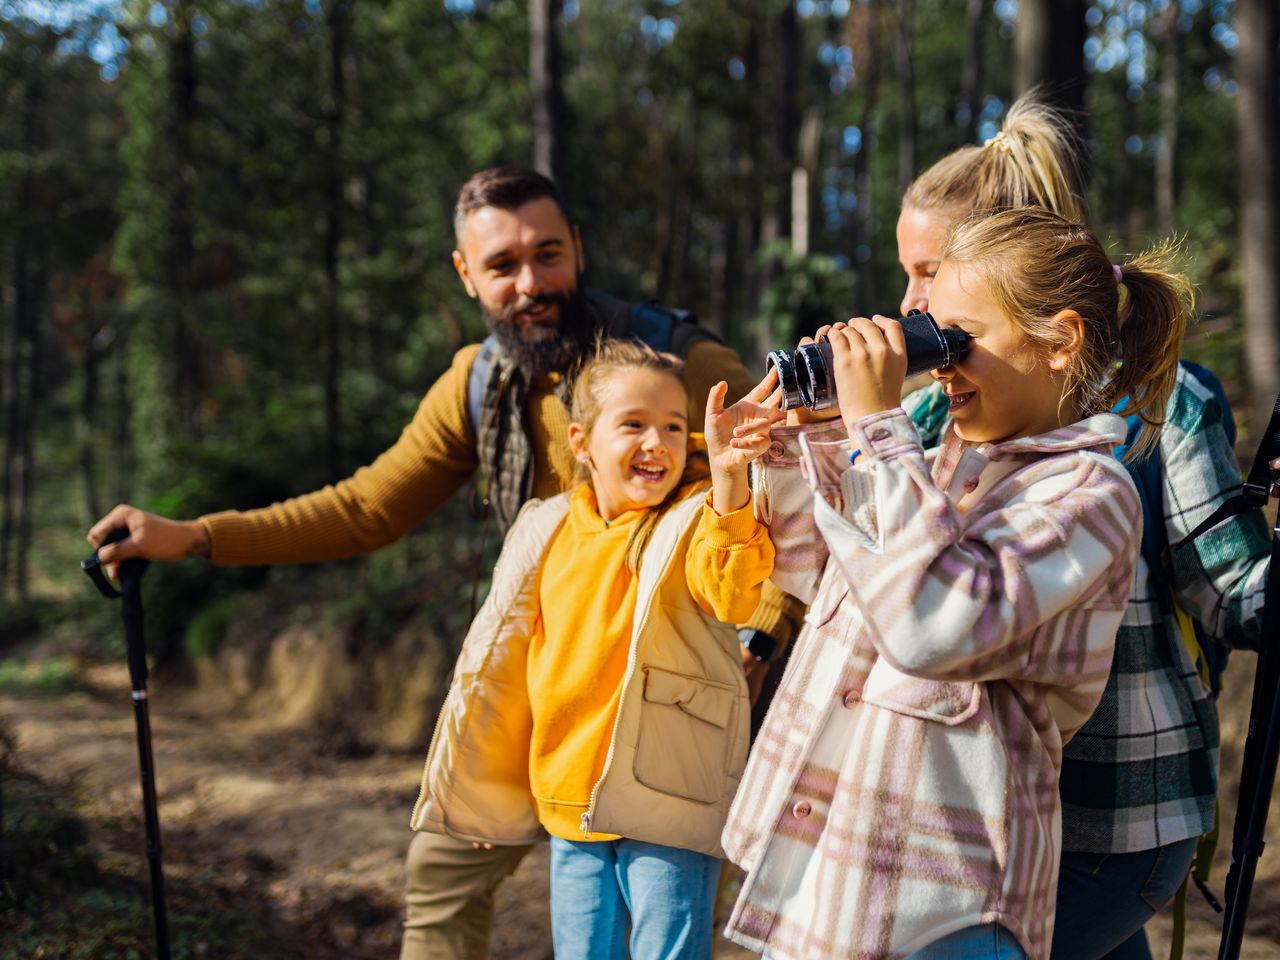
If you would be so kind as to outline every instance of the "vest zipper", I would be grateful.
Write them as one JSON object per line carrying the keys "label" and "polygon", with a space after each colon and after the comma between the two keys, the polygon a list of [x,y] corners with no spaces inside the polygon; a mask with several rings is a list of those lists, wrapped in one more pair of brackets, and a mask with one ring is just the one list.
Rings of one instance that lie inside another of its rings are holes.
{"label": "vest zipper", "polygon": [[[436,749],[439,733],[447,711],[448,703],[448,692],[446,692],[446,699],[438,713],[429,745],[424,766],[424,773],[417,803],[414,808],[415,815],[414,819],[417,819],[416,814],[426,800],[428,789],[428,779],[431,766],[431,759]],[[450,684],[452,688],[452,677]]]}
{"label": "vest zipper", "polygon": [[[646,605],[644,619],[633,628],[633,634],[628,657],[627,670],[619,700],[619,704],[601,776],[593,786],[589,797],[588,810],[580,817],[580,828],[586,840],[590,840],[592,835],[592,823],[600,790],[607,777],[614,758],[617,733],[628,690],[635,672],[635,664],[639,639],[650,618],[653,604],[651,599]],[[654,595],[669,576],[678,550],[674,546],[670,551],[662,571],[655,583]],[[676,547],[680,543],[677,538]]]}

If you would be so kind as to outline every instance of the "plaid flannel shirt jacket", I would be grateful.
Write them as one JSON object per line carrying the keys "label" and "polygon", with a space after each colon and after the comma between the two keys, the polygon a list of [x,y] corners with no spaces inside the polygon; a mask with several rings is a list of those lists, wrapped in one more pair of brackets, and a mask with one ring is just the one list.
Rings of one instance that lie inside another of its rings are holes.
{"label": "plaid flannel shirt jacket", "polygon": [[[1045,434],[968,450],[953,441],[926,457],[911,422],[900,409],[863,418],[846,435],[842,423],[778,428],[753,482],[757,515],[768,524],[776,547],[775,583],[811,603],[803,632],[754,746],[724,832],[724,849],[748,872],[726,932],[732,939],[777,960],[902,958],[954,930],[995,920],[1011,930],[1032,960],[1047,959],[1052,933],[1059,850],[1058,775],[1062,744],[1084,723],[1101,697],[1110,668],[1114,638],[1131,590],[1142,514],[1132,482],[1109,452],[1124,436],[1123,420],[1106,414]],[[850,446],[861,451],[851,468]],[[810,483],[798,479],[804,462]]]}
{"label": "plaid flannel shirt jacket", "polygon": [[[1118,632],[1114,664],[1100,705],[1086,724],[1065,747],[1060,786],[1064,852],[1127,853],[1159,847],[1200,835],[1212,827],[1218,774],[1219,735],[1216,708],[1195,669],[1173,616],[1162,613],[1161,592],[1172,588],[1179,604],[1199,623],[1206,634],[1234,647],[1258,646],[1270,543],[1269,528],[1260,510],[1224,522],[1172,556],[1170,573],[1150,570],[1140,556],[1131,598]],[[1240,468],[1224,432],[1222,414],[1215,396],[1181,366],[1168,406],[1158,452],[1162,460],[1163,511],[1168,543],[1175,544],[1240,488]],[[936,384],[913,393],[904,403],[929,447],[938,441],[947,420],[945,396]]]}

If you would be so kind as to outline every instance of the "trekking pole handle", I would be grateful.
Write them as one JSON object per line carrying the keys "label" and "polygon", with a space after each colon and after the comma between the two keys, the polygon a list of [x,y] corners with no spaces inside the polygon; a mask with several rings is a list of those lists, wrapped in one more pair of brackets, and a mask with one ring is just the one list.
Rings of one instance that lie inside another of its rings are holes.
{"label": "trekking pole handle", "polygon": [[[91,555],[80,563],[81,568],[89,577],[102,596],[108,599],[114,599],[121,596],[121,591],[113,586],[103,571],[98,554],[98,548]],[[127,580],[140,579],[148,564],[147,560],[137,558],[122,561],[120,567],[120,579],[122,584]],[[129,536],[128,527],[122,526],[110,531],[104,538],[101,546],[123,540]]]}
{"label": "trekking pole handle", "polygon": [[[97,548],[91,555],[80,563],[81,569],[86,573],[102,595],[108,599],[114,599],[119,597],[120,593],[110,582],[103,571],[99,559]],[[109,531],[100,546],[120,541],[128,536],[128,528],[122,526]]]}

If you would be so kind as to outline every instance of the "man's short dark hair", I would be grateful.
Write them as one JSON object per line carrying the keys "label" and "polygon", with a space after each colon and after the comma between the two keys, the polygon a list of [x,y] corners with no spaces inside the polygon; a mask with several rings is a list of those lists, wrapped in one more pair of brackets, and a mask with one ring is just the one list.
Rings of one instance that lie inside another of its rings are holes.
{"label": "man's short dark hair", "polygon": [[533,169],[515,165],[507,165],[481,171],[474,174],[464,183],[459,192],[454,211],[455,236],[460,243],[468,213],[483,207],[493,207],[505,210],[514,210],[533,200],[550,198],[571,226],[573,221],[561,196],[555,185],[549,178]]}

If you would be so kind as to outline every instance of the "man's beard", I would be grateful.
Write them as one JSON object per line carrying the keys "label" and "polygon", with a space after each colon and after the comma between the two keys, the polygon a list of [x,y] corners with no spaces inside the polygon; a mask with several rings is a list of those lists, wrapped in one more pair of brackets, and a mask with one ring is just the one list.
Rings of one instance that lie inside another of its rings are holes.
{"label": "man's beard", "polygon": [[[486,324],[508,356],[530,377],[556,372],[567,373],[590,352],[595,338],[595,326],[586,308],[585,300],[579,290],[520,298],[499,312],[492,311],[482,303]],[[558,305],[556,324],[533,324],[524,329],[514,317],[536,306],[543,305]]]}

